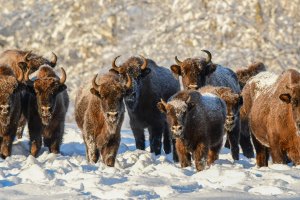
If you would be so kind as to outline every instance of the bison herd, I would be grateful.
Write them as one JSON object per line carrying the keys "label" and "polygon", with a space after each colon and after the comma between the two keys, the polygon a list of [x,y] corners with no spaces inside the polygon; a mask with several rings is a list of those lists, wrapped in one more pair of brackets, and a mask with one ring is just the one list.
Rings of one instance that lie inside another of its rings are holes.
{"label": "bison herd", "polygon": [[[110,70],[103,74],[92,77],[78,89],[75,101],[75,120],[81,131],[86,148],[86,157],[88,161],[96,163],[100,159],[108,166],[114,166],[121,138],[121,128],[124,118],[126,106],[130,121],[130,125],[135,139],[137,149],[145,150],[145,128],[149,133],[150,151],[158,155],[163,150],[167,155],[173,151],[174,162],[179,162],[182,167],[190,166],[193,160],[198,171],[202,170],[214,163],[218,158],[219,152],[223,145],[231,149],[231,153],[234,160],[239,160],[240,146],[244,155],[249,158],[254,158],[253,144],[256,151],[256,162],[259,167],[268,165],[269,153],[274,163],[286,163],[291,161],[296,165],[300,165],[300,73],[295,70],[289,69],[278,75],[268,72],[263,63],[255,63],[245,68],[240,69],[235,72],[228,68],[213,62],[211,53],[206,50],[202,50],[207,56],[203,58],[188,58],[182,61],[175,57],[175,64],[168,69],[157,65],[154,61],[141,56],[137,57],[131,57],[122,64],[117,64],[118,56],[112,60],[112,65]],[[52,59],[48,59],[28,51],[14,50],[6,50],[0,56],[0,154],[3,159],[11,155],[12,144],[16,136],[21,137],[26,122],[28,125],[31,155],[37,157],[42,146],[48,147],[50,153],[59,153],[63,138],[65,119],[69,104],[69,99],[65,84],[67,76],[65,71],[62,67],[60,75],[54,71],[57,61],[57,56],[53,53]],[[179,75],[184,89],[180,90]],[[228,139],[223,143],[223,137]]]}

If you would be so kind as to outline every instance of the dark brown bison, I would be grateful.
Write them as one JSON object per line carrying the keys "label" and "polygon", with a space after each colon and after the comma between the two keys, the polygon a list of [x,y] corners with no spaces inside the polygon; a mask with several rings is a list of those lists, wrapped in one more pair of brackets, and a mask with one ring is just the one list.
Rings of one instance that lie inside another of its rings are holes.
{"label": "dark brown bison", "polygon": [[[253,146],[251,142],[251,140],[248,122],[248,118],[244,115],[242,111],[240,111],[241,122],[240,143],[241,146],[243,150],[245,156],[249,158],[253,158],[254,156]],[[266,68],[264,64],[260,62],[258,62],[250,65],[244,68],[239,68],[236,72],[239,82],[241,89],[243,89],[248,80],[252,77],[256,75],[261,72],[266,71]]]}
{"label": "dark brown bison", "polygon": [[[231,88],[234,93],[240,93],[240,88],[236,74],[230,69],[214,63],[212,61],[212,57],[210,52],[206,50],[201,50],[209,56],[205,59],[206,58],[188,58],[183,61],[178,60],[177,55],[175,58],[177,65],[173,65],[170,67],[175,76],[182,76],[182,82],[185,89],[198,89],[206,85],[218,86],[223,87],[227,87]],[[240,121],[239,110],[235,110],[234,115],[235,122],[234,123],[234,128],[228,133],[232,136],[230,146],[232,152],[232,156],[234,160],[239,160],[239,150],[240,128]]]}
{"label": "dark brown bison", "polygon": [[248,80],[252,77],[256,75],[261,72],[266,71],[266,69],[265,65],[261,62],[257,62],[250,65],[245,68],[240,68],[236,71],[237,77],[239,81],[241,88],[243,88]]}
{"label": "dark brown bison", "polygon": [[[161,99],[167,100],[172,95],[179,91],[180,87],[178,80],[174,78],[169,70],[163,67],[158,66],[153,60],[144,58],[134,57],[129,58],[125,63],[118,67],[116,66],[115,62],[118,57],[116,57],[111,70],[125,77],[127,72],[132,77],[133,83],[133,89],[124,98],[130,120],[130,125],[134,135],[137,149],[145,150],[145,140],[144,129],[148,127],[150,144],[150,151],[155,153],[156,155],[161,153],[162,139],[162,134],[164,137],[164,150],[166,154],[171,153],[171,139],[165,116],[159,111],[156,105]],[[174,161],[178,160],[175,152],[174,157]]]}
{"label": "dark brown bison", "polygon": [[[258,167],[268,166],[268,150],[269,148],[272,157],[273,163],[286,163],[286,154],[292,160],[295,165],[300,165],[300,74],[298,71],[290,69],[281,74],[273,84],[261,91],[253,102],[249,115],[250,128],[254,136],[253,140],[256,150],[256,159]],[[258,87],[257,83],[255,87]]]}
{"label": "dark brown bison", "polygon": [[124,117],[125,107],[123,100],[124,95],[132,88],[132,82],[130,76],[127,76],[127,82],[124,83],[124,80],[119,76],[113,73],[108,73],[101,76],[97,79],[97,74],[93,79],[90,84],[88,84],[84,87],[79,89],[75,101],[75,118],[79,128],[81,129],[86,147],[86,155],[88,162],[97,162],[100,154],[104,163],[109,166],[114,166],[115,160],[120,142],[120,132]]}
{"label": "dark brown bison", "polygon": [[6,158],[6,157],[11,155],[12,144],[16,134],[18,122],[21,114],[21,92],[24,87],[22,83],[23,79],[23,73],[21,73],[19,77],[16,78],[14,73],[11,68],[2,65],[0,68],[0,154],[2,158]]}
{"label": "dark brown bison", "polygon": [[212,94],[207,94],[203,95],[196,91],[180,91],[170,98],[166,104],[163,100],[156,105],[162,112],[166,113],[168,124],[174,138],[176,138],[176,147],[181,167],[186,167],[191,165],[191,157],[193,157],[195,161],[196,170],[200,171],[205,168],[206,164],[211,165],[218,157],[219,152],[222,146],[224,131],[224,125],[226,117],[226,106],[223,100]]}
{"label": "dark brown bison", "polygon": [[[38,70],[41,65],[46,64],[50,65],[52,67],[56,67],[57,57],[53,52],[53,56],[52,60],[49,60],[41,56],[35,54],[31,51],[13,50],[7,50],[3,52],[2,52],[0,56],[0,65],[6,65],[12,68],[17,77],[19,77],[23,72],[25,73],[29,68],[29,75],[37,70]],[[17,131],[17,134],[18,138],[21,138],[26,122],[25,116],[21,115]],[[28,97],[23,90],[22,95],[22,108],[26,108],[26,104]]]}
{"label": "dark brown bison", "polygon": [[28,102],[27,111],[28,126],[30,139],[31,148],[30,151],[33,156],[37,156],[42,144],[42,137],[43,139],[44,146],[48,147],[49,151],[52,153],[59,153],[62,140],[64,132],[65,118],[66,114],[69,104],[69,99],[68,94],[66,90],[67,86],[65,84],[66,78],[66,74],[63,68],[61,68],[62,72],[62,77],[60,78],[58,77],[51,67],[47,65],[42,65],[38,73],[36,80],[32,81],[29,78],[29,69],[25,75],[25,79],[27,83],[27,89],[30,94]]}

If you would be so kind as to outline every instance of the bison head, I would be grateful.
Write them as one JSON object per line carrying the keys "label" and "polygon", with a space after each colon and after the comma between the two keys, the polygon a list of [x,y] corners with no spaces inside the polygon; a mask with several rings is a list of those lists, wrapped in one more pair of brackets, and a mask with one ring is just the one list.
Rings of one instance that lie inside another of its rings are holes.
{"label": "bison head", "polygon": [[234,93],[231,88],[225,87],[220,87],[218,91],[216,91],[220,94],[218,96],[224,100],[226,104],[227,111],[227,115],[226,119],[225,128],[227,131],[232,131],[235,126],[237,122],[235,122],[237,118],[236,114],[237,115],[239,115],[239,112],[240,108],[243,104],[243,99],[241,95],[239,94]]}
{"label": "bison head", "polygon": [[141,58],[136,57],[132,57],[119,67],[115,64],[116,60],[119,56],[117,56],[114,60],[112,64],[112,69],[109,71],[112,71],[123,76],[125,78],[127,73],[132,79],[132,89],[128,91],[125,97],[124,96],[125,102],[126,104],[129,109],[133,110],[136,108],[140,94],[140,89],[142,86],[142,82],[141,80],[147,76],[151,71],[151,69],[146,67],[149,65],[147,59],[142,56],[141,57]]}
{"label": "bison head", "polygon": [[110,129],[109,133],[115,133],[116,126],[118,123],[122,118],[124,111],[125,113],[125,108],[123,102],[123,98],[127,91],[131,89],[132,87],[132,82],[131,78],[128,74],[127,77],[127,81],[125,84],[122,80],[118,79],[111,79],[108,81],[103,81],[99,84],[96,83],[97,76],[96,74],[92,81],[92,86],[93,86],[90,90],[91,93],[100,99],[100,106],[102,111],[104,115],[105,120],[108,125],[109,130]]}
{"label": "bison head", "polygon": [[295,124],[296,128],[296,132],[300,137],[300,82],[292,84],[289,86],[287,86],[288,92],[289,93],[284,93],[279,96],[280,100],[286,103],[291,105],[292,110],[292,114]]}
{"label": "bison head", "polygon": [[209,55],[207,59],[199,58],[201,59],[196,59],[188,58],[183,61],[180,61],[175,55],[175,60],[177,64],[178,65],[172,65],[170,68],[174,75],[178,77],[178,76],[182,76],[182,80],[184,88],[187,89],[197,89],[200,87],[204,86],[206,78],[206,76],[210,75],[212,73],[216,70],[216,65],[212,63],[211,59],[212,59],[211,53],[210,52],[206,50],[201,50]]}
{"label": "bison head", "polygon": [[[30,92],[31,93],[36,96],[37,105],[37,109],[41,120],[43,125],[48,125],[51,120],[55,110],[56,106],[57,95],[64,91],[67,87],[65,84],[66,78],[66,74],[65,69],[61,68],[62,73],[62,77],[60,78],[53,76],[38,78],[32,82],[29,78],[29,70],[28,69],[25,75],[25,80],[28,84],[28,88]],[[48,67],[43,67],[40,69],[47,68],[52,69]]]}
{"label": "bison head", "polygon": [[17,78],[15,78],[14,74],[11,69],[11,68],[5,66],[1,66],[0,69],[0,123],[2,127],[7,126],[10,122],[11,116],[13,112],[14,109],[16,109],[14,103],[16,100],[18,94],[23,88],[23,83],[22,85],[23,77],[23,73]]}
{"label": "bison head", "polygon": [[32,51],[30,51],[26,53],[22,61],[19,62],[18,65],[24,72],[29,70],[29,74],[30,74],[38,70],[41,65],[46,65],[44,64],[51,66],[53,69],[56,65],[57,61],[57,57],[52,51],[52,58],[50,61],[42,57],[32,53]]}
{"label": "bison head", "polygon": [[164,113],[166,114],[169,127],[174,138],[183,138],[184,136],[185,128],[185,124],[187,124],[187,116],[188,114],[195,106],[196,105],[192,99],[192,96],[189,95],[185,93],[179,93],[179,95],[180,96],[176,95],[181,98],[176,98],[176,96],[173,99],[167,103],[163,100],[157,104],[159,110]]}

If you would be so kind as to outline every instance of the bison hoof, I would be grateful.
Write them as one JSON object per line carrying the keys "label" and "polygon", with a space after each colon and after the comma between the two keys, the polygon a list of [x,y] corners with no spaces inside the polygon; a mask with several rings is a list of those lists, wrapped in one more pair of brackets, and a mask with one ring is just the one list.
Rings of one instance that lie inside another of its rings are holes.
{"label": "bison hoof", "polygon": [[34,142],[36,141],[32,142],[31,147],[31,155],[35,157],[37,157],[39,150],[39,148],[36,142]]}
{"label": "bison hoof", "polygon": [[115,161],[115,157],[114,156],[110,156],[106,158],[105,163],[106,165],[110,167],[114,167]]}

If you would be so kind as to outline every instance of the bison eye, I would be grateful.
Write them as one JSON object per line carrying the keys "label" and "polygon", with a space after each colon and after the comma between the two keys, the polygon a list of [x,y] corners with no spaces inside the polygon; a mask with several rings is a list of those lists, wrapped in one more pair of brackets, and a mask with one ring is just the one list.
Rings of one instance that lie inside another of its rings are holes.
{"label": "bison eye", "polygon": [[298,100],[294,99],[293,101],[292,99],[292,105],[295,107],[299,106],[298,105]]}

